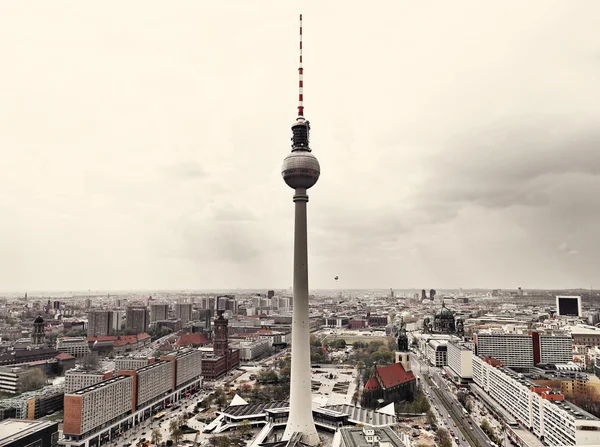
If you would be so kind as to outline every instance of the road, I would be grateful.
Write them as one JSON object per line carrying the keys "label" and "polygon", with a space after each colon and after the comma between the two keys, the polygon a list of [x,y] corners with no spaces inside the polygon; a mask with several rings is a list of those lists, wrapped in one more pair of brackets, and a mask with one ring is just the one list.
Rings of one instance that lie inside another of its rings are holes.
{"label": "road", "polygon": [[[425,360],[421,360],[415,354],[410,358],[413,363],[413,372],[420,380],[421,385],[423,389],[427,394],[431,402],[438,413],[438,417],[442,422],[445,427],[454,432],[459,441],[453,440],[460,447],[466,446],[481,447],[486,447],[491,446],[490,440],[476,423],[469,418],[463,418],[463,408],[452,391],[449,388],[445,380],[441,377],[439,368],[429,366]],[[433,381],[428,378],[431,376]]]}

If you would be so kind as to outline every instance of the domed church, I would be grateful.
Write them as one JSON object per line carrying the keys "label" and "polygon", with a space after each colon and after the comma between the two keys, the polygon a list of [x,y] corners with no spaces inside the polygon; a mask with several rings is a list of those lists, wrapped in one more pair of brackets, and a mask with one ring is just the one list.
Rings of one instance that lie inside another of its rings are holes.
{"label": "domed church", "polygon": [[440,310],[433,318],[433,323],[431,323],[429,317],[424,319],[423,326],[423,330],[427,333],[450,334],[462,335],[464,332],[464,323],[460,318],[456,319],[453,312],[444,305],[446,304],[442,304],[442,308]]}

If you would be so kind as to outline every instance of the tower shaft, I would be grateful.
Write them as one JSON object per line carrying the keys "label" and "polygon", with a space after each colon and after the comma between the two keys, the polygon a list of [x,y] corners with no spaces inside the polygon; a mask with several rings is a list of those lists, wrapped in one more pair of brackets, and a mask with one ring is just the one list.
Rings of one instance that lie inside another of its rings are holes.
{"label": "tower shaft", "polygon": [[294,250],[293,295],[292,343],[291,364],[290,411],[283,439],[289,440],[295,432],[302,433],[302,441],[307,444],[315,446],[320,443],[312,413],[310,341],[309,310],[307,226],[307,207],[308,197],[306,188],[296,188],[294,197],[295,209]]}

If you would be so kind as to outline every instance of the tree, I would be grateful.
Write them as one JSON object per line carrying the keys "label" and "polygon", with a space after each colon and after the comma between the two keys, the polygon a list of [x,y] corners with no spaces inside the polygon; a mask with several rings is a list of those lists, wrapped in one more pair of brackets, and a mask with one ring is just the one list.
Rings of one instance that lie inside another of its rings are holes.
{"label": "tree", "polygon": [[452,447],[452,440],[447,430],[442,428],[441,428],[437,430],[436,435],[436,441],[439,447]]}
{"label": "tree", "polygon": [[437,419],[434,412],[430,409],[429,409],[426,414],[426,422],[431,425],[435,425],[437,421]]}
{"label": "tree", "polygon": [[352,400],[353,401],[351,401],[354,406],[356,406],[358,402],[359,398],[359,393],[360,392],[356,391],[353,393]]}
{"label": "tree", "polygon": [[252,429],[250,421],[246,419],[242,421],[238,427],[241,436],[244,437],[248,436],[251,433]]}
{"label": "tree", "polygon": [[177,445],[183,434],[182,430],[181,429],[179,417],[175,419],[171,420],[169,426],[171,437],[175,445]]}
{"label": "tree", "polygon": [[151,440],[152,444],[157,445],[162,441],[162,435],[159,429],[157,428],[156,428],[152,430],[151,436]]}
{"label": "tree", "polygon": [[21,374],[18,381],[19,387],[20,392],[24,392],[33,391],[41,388],[46,385],[47,381],[46,374],[39,368],[31,368]]}
{"label": "tree", "polygon": [[232,440],[227,436],[221,436],[219,439],[218,447],[230,447],[232,443]]}

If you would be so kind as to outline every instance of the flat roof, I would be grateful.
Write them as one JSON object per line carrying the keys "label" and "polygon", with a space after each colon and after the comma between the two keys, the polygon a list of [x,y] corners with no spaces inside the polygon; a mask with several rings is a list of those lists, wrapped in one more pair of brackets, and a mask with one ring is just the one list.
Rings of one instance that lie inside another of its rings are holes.
{"label": "flat roof", "polygon": [[58,423],[50,421],[29,420],[21,419],[7,419],[0,422],[0,446],[8,444],[23,437],[27,436],[39,430],[55,425],[58,431]]}

